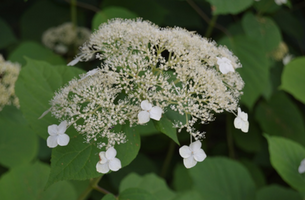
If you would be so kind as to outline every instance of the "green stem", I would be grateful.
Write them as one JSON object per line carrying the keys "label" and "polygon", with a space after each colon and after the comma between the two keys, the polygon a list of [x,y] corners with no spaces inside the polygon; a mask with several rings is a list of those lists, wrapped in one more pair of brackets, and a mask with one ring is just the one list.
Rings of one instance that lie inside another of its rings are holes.
{"label": "green stem", "polygon": [[233,139],[231,126],[228,125],[232,123],[232,118],[230,114],[227,114],[226,121],[226,127],[227,139],[227,143],[229,152],[229,156],[230,158],[235,159],[235,155],[234,144]]}
{"label": "green stem", "polygon": [[205,34],[205,38],[206,36],[207,38],[211,36],[212,32],[216,22],[218,16],[217,15],[213,15],[212,19],[209,21],[209,25],[207,30]]}
{"label": "green stem", "polygon": [[[88,195],[90,194],[93,189],[96,189],[97,190],[96,188],[99,187],[98,184],[99,181],[101,180],[102,176],[100,177],[91,179],[89,184],[85,191],[78,197],[78,200],[85,200]],[[105,190],[103,189],[105,191],[106,191],[106,193],[101,191],[101,190],[98,190],[99,191],[105,194],[108,194],[109,192]]]}
{"label": "green stem", "polygon": [[76,5],[76,1],[78,0],[71,0],[71,19],[73,26],[74,30],[76,29],[77,25],[77,18]]}
{"label": "green stem", "polygon": [[169,146],[167,154],[164,162],[162,168],[160,176],[164,178],[165,178],[166,175],[170,164],[171,160],[172,159],[175,148],[175,142],[172,140],[171,139]]}

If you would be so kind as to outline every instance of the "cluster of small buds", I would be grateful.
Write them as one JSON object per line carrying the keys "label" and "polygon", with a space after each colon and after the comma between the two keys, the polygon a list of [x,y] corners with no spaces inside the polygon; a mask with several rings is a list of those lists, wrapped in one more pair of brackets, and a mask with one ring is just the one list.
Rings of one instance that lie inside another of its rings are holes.
{"label": "cluster of small buds", "polygon": [[82,27],[74,27],[72,23],[68,22],[56,27],[54,27],[47,30],[43,33],[42,40],[43,44],[54,51],[59,54],[66,54],[69,50],[73,50],[84,43],[90,36],[91,32],[89,29]]}
{"label": "cluster of small buds", "polygon": [[[101,61],[101,66],[81,76],[81,79],[73,79],[64,87],[57,92],[51,101],[51,112],[58,119],[67,121],[68,126],[72,125],[81,134],[85,135],[88,142],[106,138],[108,143],[102,142],[97,145],[101,148],[105,146],[108,150],[117,144],[127,142],[124,133],[116,133],[111,130],[116,125],[128,122],[130,126],[147,123],[150,119],[157,120],[162,120],[162,114],[169,109],[187,117],[185,122],[175,121],[174,126],[180,130],[184,128],[196,141],[190,145],[189,149],[184,147],[181,154],[186,161],[186,166],[191,167],[206,157],[203,151],[199,150],[201,146],[199,139],[204,138],[204,133],[195,129],[194,124],[198,122],[203,124],[214,119],[213,114],[227,111],[233,113],[237,112],[239,99],[242,94],[244,83],[236,69],[242,66],[239,61],[226,47],[217,45],[214,41],[210,41],[198,35],[181,28],[161,28],[147,21],[115,19],[101,25],[97,31],[91,35],[90,39],[80,48],[81,52],[77,56],[69,65],[74,65],[79,62],[95,58]],[[247,117],[238,110],[238,118],[235,124],[244,131],[248,128]],[[103,158],[97,166],[97,170],[106,171],[106,163],[114,157],[107,157],[107,151],[106,156],[102,155]],[[195,149],[197,153],[193,155]],[[115,170],[120,165],[116,165]]]}
{"label": "cluster of small buds", "polygon": [[2,110],[5,105],[13,105],[19,108],[19,100],[15,94],[15,83],[18,77],[21,67],[18,63],[13,63],[9,61],[5,61],[1,54],[0,55],[0,105],[0,111]]}

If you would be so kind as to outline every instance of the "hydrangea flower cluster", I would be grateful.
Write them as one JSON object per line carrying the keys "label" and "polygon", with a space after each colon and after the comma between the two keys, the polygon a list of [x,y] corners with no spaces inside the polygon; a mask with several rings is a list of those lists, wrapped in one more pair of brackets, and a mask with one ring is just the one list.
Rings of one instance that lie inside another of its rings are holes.
{"label": "hydrangea flower cluster", "polygon": [[0,55],[0,105],[0,111],[2,110],[5,105],[13,105],[19,108],[19,100],[15,94],[15,83],[18,77],[21,67],[18,63],[13,63],[9,61],[5,61],[1,54]]}
{"label": "hydrangea flower cluster", "polygon": [[[203,161],[206,156],[201,147],[200,139],[204,137],[204,132],[194,129],[194,124],[198,122],[203,124],[214,120],[214,114],[226,111],[236,113],[244,82],[236,71],[241,65],[237,57],[224,46],[218,46],[214,41],[210,41],[196,34],[181,28],[161,28],[147,21],[137,20],[127,20],[115,19],[103,24],[99,28],[80,49],[81,51],[69,65],[73,65],[79,62],[87,61],[93,58],[100,60],[100,66],[77,79],[72,80],[57,92],[51,101],[51,113],[61,121],[67,120],[67,127],[72,126],[81,134],[85,135],[86,142],[97,141],[102,137],[102,142],[96,142],[99,148],[106,147],[108,150],[118,144],[126,142],[126,138],[123,132],[115,132],[111,130],[115,125],[128,123],[132,126],[144,124],[151,120],[162,120],[162,114],[170,110],[174,111],[178,114],[185,116],[186,122],[175,121],[173,125],[179,132],[184,128],[196,141],[190,145],[189,149],[183,146],[180,153],[186,161],[186,167],[192,167],[198,162]],[[247,118],[238,111],[238,125],[243,131],[247,129]],[[111,156],[104,159],[104,153],[100,158],[100,165],[96,166],[102,171],[101,166],[115,157]]]}
{"label": "hydrangea flower cluster", "polygon": [[84,27],[76,27],[74,28],[72,23],[71,22],[67,22],[57,27],[53,27],[45,31],[42,37],[42,41],[45,46],[59,54],[66,54],[69,50],[73,50],[84,43],[90,36],[91,32],[90,30]]}

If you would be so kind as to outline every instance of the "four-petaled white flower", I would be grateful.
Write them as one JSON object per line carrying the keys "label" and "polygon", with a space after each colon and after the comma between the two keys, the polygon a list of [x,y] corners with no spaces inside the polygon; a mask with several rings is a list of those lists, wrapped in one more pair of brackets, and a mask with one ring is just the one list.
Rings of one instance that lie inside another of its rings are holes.
{"label": "four-petaled white flower", "polygon": [[301,162],[299,167],[298,168],[298,172],[301,174],[305,172],[305,157]]}
{"label": "four-petaled white flower", "polygon": [[225,57],[221,57],[223,58],[216,57],[217,59],[217,63],[219,66],[219,70],[220,70],[222,74],[226,74],[230,72],[234,72],[235,71],[234,68],[231,63],[231,60],[230,60]]}
{"label": "four-petaled white flower", "polygon": [[202,161],[207,157],[203,149],[201,149],[201,142],[198,140],[190,144],[190,146],[185,146],[187,145],[182,146],[179,150],[179,152],[182,158],[184,158],[183,161],[184,165],[186,168],[190,168],[194,167],[197,163]]}
{"label": "four-petaled white flower", "polygon": [[234,122],[234,124],[235,128],[240,129],[244,132],[247,133],[249,128],[248,115],[248,114],[240,110],[242,109],[238,108],[238,114],[235,119]]}
{"label": "four-petaled white flower", "polygon": [[88,77],[88,76],[92,76],[96,73],[97,73],[99,69],[98,68],[94,68],[96,69],[91,70],[86,73],[87,74],[83,76],[80,80],[82,80]]}
{"label": "four-petaled white flower", "polygon": [[156,106],[153,107],[152,104],[149,103],[148,100],[145,100],[141,102],[141,107],[143,110],[144,111],[140,111],[138,115],[138,123],[141,124],[147,123],[150,119],[151,118],[156,120],[159,121],[162,115],[162,109],[160,107]]}
{"label": "four-petaled white flower", "polygon": [[121,168],[121,161],[117,158],[115,158],[115,157],[117,153],[114,147],[110,147],[106,152],[104,151],[100,152],[99,154],[100,160],[96,165],[96,169],[99,173],[103,173],[104,174],[108,172],[110,171],[108,170],[117,171]]}
{"label": "four-petaled white flower", "polygon": [[48,132],[50,136],[47,139],[47,146],[51,148],[53,148],[57,146],[58,145],[62,146],[66,146],[69,142],[70,139],[68,135],[66,134],[65,133],[67,126],[67,121],[62,121],[58,126],[55,124],[48,126]]}

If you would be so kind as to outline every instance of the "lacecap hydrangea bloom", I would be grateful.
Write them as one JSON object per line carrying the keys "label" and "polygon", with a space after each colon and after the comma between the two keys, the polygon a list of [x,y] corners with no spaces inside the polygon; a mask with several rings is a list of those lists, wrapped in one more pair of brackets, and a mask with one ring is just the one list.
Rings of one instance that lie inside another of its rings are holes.
{"label": "lacecap hydrangea bloom", "polygon": [[[214,113],[220,113],[225,111],[236,113],[239,105],[239,101],[244,83],[236,69],[241,67],[239,60],[224,46],[219,46],[214,42],[181,28],[161,28],[147,21],[114,19],[103,24],[94,32],[86,43],[80,48],[80,52],[69,65],[94,59],[100,60],[101,65],[84,75],[79,79],[75,78],[57,92],[51,101],[51,113],[61,121],[66,120],[68,125],[72,125],[81,134],[85,135],[86,142],[99,141],[99,138],[104,138],[103,142],[97,142],[98,147],[107,149],[127,141],[124,132],[115,132],[111,129],[116,125],[128,123],[132,126],[144,124],[150,120],[162,120],[162,115],[171,109],[179,115],[185,116],[186,121],[175,121],[173,125],[179,132],[184,128],[196,141],[204,137],[204,132],[194,129],[194,124],[198,122],[203,124],[214,120]],[[202,161],[200,157],[197,161]]]}
{"label": "lacecap hydrangea bloom", "polygon": [[15,83],[18,77],[21,67],[18,63],[13,63],[9,61],[5,61],[1,54],[0,55],[0,111],[2,110],[5,105],[13,105],[19,108],[19,100],[15,94]]}

